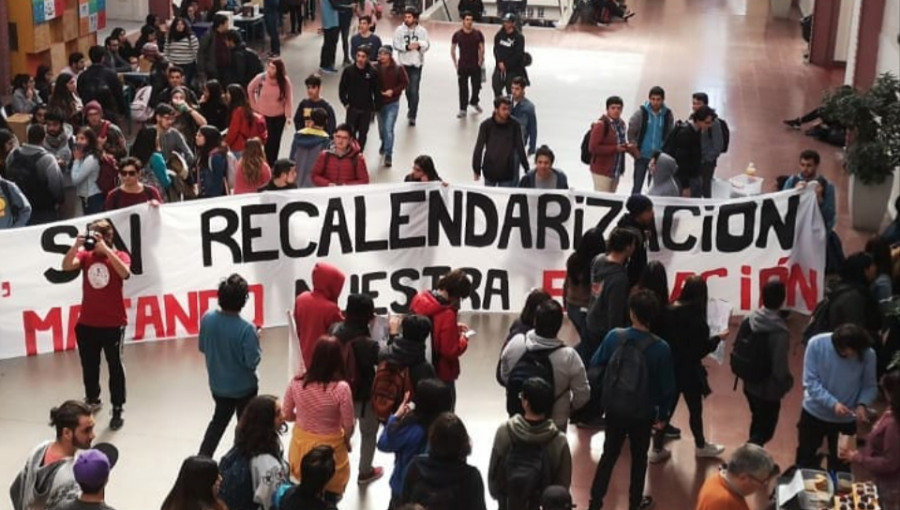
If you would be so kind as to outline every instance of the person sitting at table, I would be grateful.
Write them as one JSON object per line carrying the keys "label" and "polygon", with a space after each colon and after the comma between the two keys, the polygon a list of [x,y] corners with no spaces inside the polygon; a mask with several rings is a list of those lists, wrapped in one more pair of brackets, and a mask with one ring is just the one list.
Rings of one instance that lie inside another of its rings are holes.
{"label": "person sitting at table", "polygon": [[[223,14],[217,14],[213,16],[211,29],[201,37],[197,58],[198,66],[198,75],[201,81],[212,79],[222,79],[219,69],[226,70],[230,68],[231,62],[231,57],[229,49],[225,41],[225,35],[229,30],[229,19]],[[223,81],[223,86],[228,84]]]}
{"label": "person sitting at table", "polygon": [[83,119],[82,115],[83,103],[77,92],[77,80],[75,76],[65,72],[61,72],[57,78],[52,94],[49,99],[49,108],[59,111],[64,117],[67,122],[77,126],[83,124]]}
{"label": "person sitting at table", "polygon": [[172,95],[176,88],[185,88],[186,97],[192,105],[198,103],[195,93],[189,88],[185,78],[185,72],[180,66],[172,65],[167,68],[166,73],[167,86],[161,89],[155,103],[151,100],[151,106],[161,103],[171,103]]}
{"label": "person sitting at table", "polygon": [[112,30],[111,37],[114,37],[118,41],[119,45],[118,53],[120,57],[130,62],[138,57],[140,53],[140,48],[131,45],[130,41],[128,39],[126,30],[121,27],[117,27]]}
{"label": "person sitting at table", "polygon": [[139,67],[146,70],[147,76],[146,83],[152,87],[152,91],[148,104],[152,109],[160,102],[158,98],[166,88],[168,81],[168,74],[169,63],[160,52],[156,43],[148,43],[143,46]]}
{"label": "person sitting at table", "polygon": [[[198,3],[196,0],[182,2],[182,7],[179,16],[185,19],[192,24],[204,21],[203,17],[200,11]],[[205,20],[206,21],[212,22],[212,18]],[[211,14],[215,15],[215,11],[211,11]]]}
{"label": "person sitting at table", "polygon": [[131,64],[119,54],[119,40],[112,36],[108,36],[104,42],[106,50],[105,64],[117,73],[124,73],[131,72],[132,70]]}
{"label": "person sitting at table", "polygon": [[161,50],[164,41],[159,38],[159,32],[157,28],[153,26],[145,25],[141,27],[140,35],[134,47],[141,50],[148,43],[153,43],[158,45]]}

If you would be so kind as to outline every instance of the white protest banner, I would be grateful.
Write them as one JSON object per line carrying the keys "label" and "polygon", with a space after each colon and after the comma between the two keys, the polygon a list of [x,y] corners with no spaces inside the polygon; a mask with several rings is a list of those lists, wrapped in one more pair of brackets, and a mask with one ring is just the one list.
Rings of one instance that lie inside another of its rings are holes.
{"label": "white protest banner", "polygon": [[[195,335],[203,312],[216,307],[217,283],[235,271],[251,283],[251,297],[243,314],[260,326],[282,326],[298,290],[308,288],[311,268],[320,259],[340,267],[348,276],[341,303],[348,293],[370,293],[380,310],[404,313],[414,292],[432,287],[450,267],[464,267],[473,279],[473,295],[463,303],[464,310],[517,313],[530,289],[543,286],[559,297],[565,273],[565,262],[584,230],[596,225],[608,234],[624,211],[626,197],[578,191],[560,192],[419,184],[312,189],[237,196],[152,207],[145,204],[107,214],[117,231],[117,247],[131,252],[133,276],[125,284],[128,342]],[[812,193],[791,191],[742,199],[715,201],[654,198],[656,218],[649,240],[650,258],[665,262],[672,289],[693,273],[708,278],[711,296],[730,302],[740,312],[758,306],[760,284],[777,275],[787,283],[789,307],[808,313],[822,295],[825,229]],[[64,254],[93,217],[0,232],[0,359],[70,349],[75,347],[74,327],[79,313],[82,275],[59,270]]]}

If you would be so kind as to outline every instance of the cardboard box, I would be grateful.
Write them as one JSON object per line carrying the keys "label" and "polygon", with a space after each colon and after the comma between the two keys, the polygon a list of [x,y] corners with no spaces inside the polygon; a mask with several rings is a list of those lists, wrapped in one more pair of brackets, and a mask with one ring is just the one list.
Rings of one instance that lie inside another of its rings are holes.
{"label": "cardboard box", "polygon": [[67,42],[78,38],[79,34],[79,22],[77,9],[66,9],[63,14],[62,18],[63,28],[63,41]]}
{"label": "cardboard box", "polygon": [[19,140],[20,143],[24,143],[27,138],[27,128],[31,120],[32,116],[31,114],[17,113],[7,118],[7,123],[9,124],[10,128]]}
{"label": "cardboard box", "polygon": [[[25,46],[26,52],[31,53],[37,53],[48,50],[52,41],[51,31],[49,23],[40,23],[42,24],[35,25],[33,34],[32,43],[30,49],[26,43]],[[20,38],[27,41],[28,34],[24,34],[24,38],[20,33]]]}
{"label": "cardboard box", "polygon": [[67,66],[67,61],[66,42],[59,42],[51,44],[50,53],[50,66],[52,71],[55,75],[59,74],[62,69]]}

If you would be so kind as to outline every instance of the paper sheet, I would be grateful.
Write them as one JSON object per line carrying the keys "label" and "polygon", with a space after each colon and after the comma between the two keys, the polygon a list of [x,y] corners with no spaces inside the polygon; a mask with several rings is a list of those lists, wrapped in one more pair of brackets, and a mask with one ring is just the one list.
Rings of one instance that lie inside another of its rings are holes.
{"label": "paper sheet", "polygon": [[[713,299],[708,302],[707,315],[707,320],[711,335],[715,335],[729,328],[729,322],[732,312],[732,307],[729,302],[719,299]],[[725,361],[725,352],[726,342],[724,337],[714,352],[710,353],[709,357],[715,360],[719,365],[723,365]]]}
{"label": "paper sheet", "polygon": [[805,490],[804,480],[800,469],[795,472],[793,479],[787,484],[782,484],[777,487],[777,501],[779,508],[796,496],[796,495]]}
{"label": "paper sheet", "polygon": [[370,337],[382,346],[387,344],[389,337],[389,317],[385,316],[377,315],[370,324]]}

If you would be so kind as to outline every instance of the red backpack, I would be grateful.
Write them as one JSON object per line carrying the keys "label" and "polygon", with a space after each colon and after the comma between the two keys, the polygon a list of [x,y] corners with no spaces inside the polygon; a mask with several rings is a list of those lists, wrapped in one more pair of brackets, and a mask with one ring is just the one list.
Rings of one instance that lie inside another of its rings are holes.
{"label": "red backpack", "polygon": [[113,189],[117,188],[119,183],[118,178],[118,166],[116,160],[111,156],[105,154],[99,158],[99,163],[100,169],[95,182],[100,189],[104,196],[108,195]]}
{"label": "red backpack", "polygon": [[373,383],[371,401],[374,412],[382,423],[386,423],[388,419],[398,408],[403,401],[406,393],[409,392],[412,400],[414,389],[408,368],[393,360],[383,360],[378,364]]}

